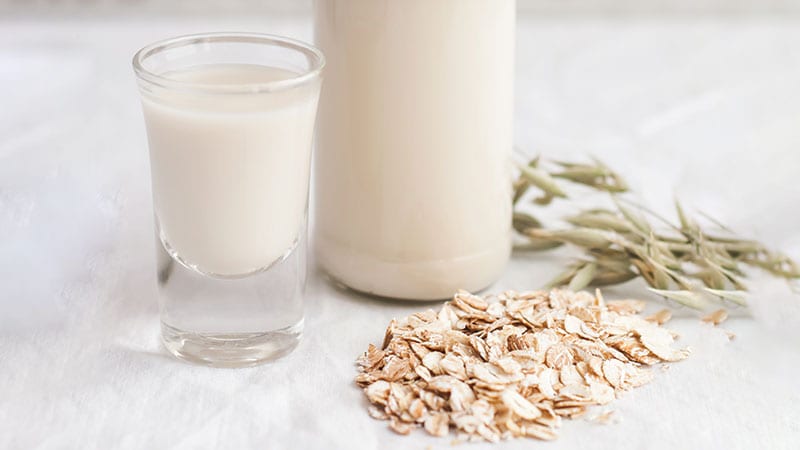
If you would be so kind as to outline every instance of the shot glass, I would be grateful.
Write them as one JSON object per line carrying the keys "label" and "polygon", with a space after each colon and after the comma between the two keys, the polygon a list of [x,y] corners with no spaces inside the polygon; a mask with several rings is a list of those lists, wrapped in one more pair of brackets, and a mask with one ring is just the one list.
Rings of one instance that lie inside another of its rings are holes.
{"label": "shot glass", "polygon": [[243,33],[214,33],[178,37],[149,45],[134,55],[133,66],[140,93],[148,138],[157,249],[157,277],[162,336],[166,349],[180,359],[212,366],[237,367],[256,365],[285,355],[298,344],[303,328],[303,301],[306,278],[306,230],[311,151],[324,59],[320,50],[296,40],[271,35]]}

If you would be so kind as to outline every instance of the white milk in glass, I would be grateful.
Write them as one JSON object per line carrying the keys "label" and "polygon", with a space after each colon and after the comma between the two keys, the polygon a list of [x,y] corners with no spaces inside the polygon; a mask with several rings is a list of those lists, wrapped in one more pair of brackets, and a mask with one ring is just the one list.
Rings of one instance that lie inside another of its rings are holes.
{"label": "white milk in glass", "polygon": [[450,297],[458,288],[474,290],[485,288],[499,277],[509,258],[511,229],[510,155],[513,145],[513,112],[515,0],[316,0],[316,41],[328,60],[320,109],[315,176],[315,248],[319,263],[334,278],[357,290],[382,296],[411,299],[438,299]]}
{"label": "white milk in glass", "polygon": [[[143,105],[149,140],[154,206],[161,239],[168,252],[184,264],[203,273],[226,277],[236,277],[264,269],[290,252],[304,230],[308,191],[308,173],[319,83],[311,83],[284,92],[224,94],[156,90],[143,96]],[[221,64],[200,66],[163,75],[169,78],[190,84],[233,85],[266,83],[296,77],[295,73],[287,70],[257,65]]]}

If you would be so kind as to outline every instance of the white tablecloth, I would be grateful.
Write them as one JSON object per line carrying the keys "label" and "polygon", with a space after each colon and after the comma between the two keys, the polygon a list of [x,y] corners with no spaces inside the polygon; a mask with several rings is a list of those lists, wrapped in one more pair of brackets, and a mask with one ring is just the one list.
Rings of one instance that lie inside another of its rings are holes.
{"label": "white tablecloth", "polygon": [[[298,350],[278,362],[253,369],[219,370],[185,364],[171,359],[159,345],[145,132],[129,62],[137,47],[171,35],[210,30],[254,30],[310,38],[310,21],[305,17],[82,19],[0,19],[0,449],[90,448],[318,448],[322,449],[451,448],[450,439],[433,439],[420,432],[402,438],[367,416],[364,395],[353,385],[354,358],[372,342],[379,342],[388,320],[432,305],[382,301],[335,289],[315,272],[308,288],[307,333]],[[747,233],[800,257],[800,22],[781,18],[519,18],[517,140],[521,148],[551,156],[577,158],[592,153],[625,173],[643,201],[666,213],[674,195]],[[615,422],[604,426],[581,420],[565,423],[558,449],[797,448],[800,444],[800,299],[783,284],[758,276],[752,283],[753,309],[739,311],[723,326],[738,335],[731,343],[722,330],[700,324],[695,313],[680,310],[671,325],[694,350],[690,359],[658,373],[654,382],[613,402]],[[558,271],[566,257],[555,255],[516,258],[493,290],[537,288]],[[607,296],[642,296],[641,284],[608,291]],[[515,440],[502,448],[532,448],[545,444]],[[652,311],[664,304],[650,297]]]}

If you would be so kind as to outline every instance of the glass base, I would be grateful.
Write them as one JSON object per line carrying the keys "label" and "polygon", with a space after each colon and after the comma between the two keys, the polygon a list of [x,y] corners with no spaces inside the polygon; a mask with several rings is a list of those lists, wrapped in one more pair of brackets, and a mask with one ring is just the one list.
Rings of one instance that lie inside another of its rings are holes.
{"label": "glass base", "polygon": [[182,360],[211,367],[230,368],[250,367],[266,363],[279,358],[291,352],[298,344],[301,338],[303,329],[303,320],[298,323],[283,329],[265,333],[241,333],[227,334],[197,333],[181,330],[162,322],[162,340],[169,353]]}
{"label": "glass base", "polygon": [[157,247],[158,275],[158,286],[163,343],[168,352],[182,360],[207,366],[232,368],[254,366],[276,359],[289,353],[298,345],[303,329],[303,301],[306,278],[306,240],[304,231],[299,234],[298,241],[289,248],[284,256],[263,269],[236,277],[222,277],[202,272],[183,261],[159,233],[160,243]]}
{"label": "glass base", "polygon": [[415,261],[394,261],[383,258],[373,253],[359,251],[351,247],[343,245],[318,233],[315,245],[316,260],[322,269],[335,281],[357,292],[388,299],[419,301],[431,301],[448,300],[460,289],[477,292],[487,288],[501,276],[509,260],[511,251],[511,240],[503,238],[496,240],[494,244],[477,253],[464,255],[454,255],[450,258]]}

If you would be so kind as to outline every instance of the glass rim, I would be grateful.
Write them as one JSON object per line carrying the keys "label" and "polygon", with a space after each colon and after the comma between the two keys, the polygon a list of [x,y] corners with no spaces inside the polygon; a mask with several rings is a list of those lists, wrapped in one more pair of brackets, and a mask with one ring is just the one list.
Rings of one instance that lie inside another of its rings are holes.
{"label": "glass rim", "polygon": [[[142,48],[135,53],[132,60],[133,69],[138,79],[150,84],[169,89],[177,89],[205,93],[252,93],[273,92],[287,90],[304,84],[314,79],[319,78],[326,63],[323,52],[312,45],[296,39],[283,36],[263,33],[239,32],[211,32],[177,36],[157,41]],[[144,61],[148,58],[163,51],[196,44],[216,42],[245,43],[253,43],[280,47],[299,52],[306,56],[309,61],[310,68],[290,78],[275,81],[255,83],[214,84],[183,81],[161,75],[145,68]]]}

